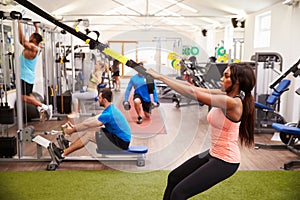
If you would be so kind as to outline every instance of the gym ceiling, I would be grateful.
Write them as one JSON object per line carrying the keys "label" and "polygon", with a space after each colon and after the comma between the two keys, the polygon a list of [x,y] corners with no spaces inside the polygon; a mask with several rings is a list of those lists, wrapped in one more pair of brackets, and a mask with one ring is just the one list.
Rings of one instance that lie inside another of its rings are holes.
{"label": "gym ceiling", "polygon": [[[284,0],[192,0],[87,0],[29,0],[29,1],[58,19],[67,24],[72,26],[79,19],[88,19],[89,27],[91,30],[123,32],[138,29],[149,30],[160,29],[162,28],[185,33],[202,31],[202,29],[221,28],[230,23],[232,18],[244,20],[247,14],[262,10]],[[52,26],[49,22],[45,21],[16,3],[12,0],[0,0],[1,4],[1,10],[10,11],[15,10],[25,12],[25,17],[31,18]]]}

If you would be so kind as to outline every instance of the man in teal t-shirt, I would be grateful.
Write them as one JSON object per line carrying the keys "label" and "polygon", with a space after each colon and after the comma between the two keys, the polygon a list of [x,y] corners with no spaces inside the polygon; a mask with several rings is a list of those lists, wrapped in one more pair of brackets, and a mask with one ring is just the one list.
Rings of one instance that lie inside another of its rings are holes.
{"label": "man in teal t-shirt", "polygon": [[35,78],[35,73],[36,65],[39,55],[41,51],[41,47],[40,43],[42,42],[43,38],[38,32],[38,24],[34,23],[35,28],[35,32],[30,36],[29,40],[26,40],[23,34],[22,26],[18,20],[19,38],[19,43],[25,48],[20,56],[21,86],[21,90],[22,100],[27,103],[35,105],[40,113],[40,118],[42,122],[46,119],[52,119],[52,105],[46,105],[40,102],[32,95]]}

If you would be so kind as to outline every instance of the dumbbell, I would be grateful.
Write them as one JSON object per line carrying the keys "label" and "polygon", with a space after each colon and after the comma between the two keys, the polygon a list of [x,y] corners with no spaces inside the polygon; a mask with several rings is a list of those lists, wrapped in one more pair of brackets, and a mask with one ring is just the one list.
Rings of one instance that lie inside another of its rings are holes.
{"label": "dumbbell", "polygon": [[156,108],[160,106],[160,103],[158,101],[155,105],[155,103],[152,103],[151,108],[152,109]]}
{"label": "dumbbell", "polygon": [[124,109],[126,110],[130,110],[131,108],[131,106],[129,102],[125,102],[124,100],[123,105]]}

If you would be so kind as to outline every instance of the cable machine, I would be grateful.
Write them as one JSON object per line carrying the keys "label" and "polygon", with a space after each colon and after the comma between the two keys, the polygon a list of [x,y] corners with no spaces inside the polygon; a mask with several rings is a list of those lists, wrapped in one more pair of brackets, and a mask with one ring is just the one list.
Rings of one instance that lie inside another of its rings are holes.
{"label": "cable machine", "polygon": [[[256,102],[266,105],[266,101],[268,97],[272,92],[272,89],[268,87],[271,83],[282,71],[282,64],[283,60],[281,55],[275,52],[256,52],[254,56],[252,56],[251,60],[255,61],[255,65],[254,70],[255,70],[256,78],[257,83],[254,89],[254,97]],[[271,127],[271,129],[264,123],[262,123],[266,117],[264,112],[260,109],[256,109],[256,118],[255,122],[256,132],[268,132],[273,133],[274,131]],[[279,99],[275,109],[276,112],[279,112],[280,108],[280,99]]]}

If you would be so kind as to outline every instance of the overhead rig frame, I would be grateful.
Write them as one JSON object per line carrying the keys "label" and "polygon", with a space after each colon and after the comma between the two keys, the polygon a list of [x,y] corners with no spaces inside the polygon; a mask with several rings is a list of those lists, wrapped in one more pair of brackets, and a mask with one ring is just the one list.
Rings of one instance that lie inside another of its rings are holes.
{"label": "overhead rig frame", "polygon": [[16,0],[14,1],[25,7],[33,12],[57,26],[61,28],[69,33],[82,40],[87,44],[89,44],[90,49],[97,49],[101,52],[102,52],[106,55],[111,57],[119,61],[125,65],[135,70],[139,73],[143,74],[146,80],[147,85],[149,93],[153,95],[154,85],[154,80],[152,76],[147,73],[146,74],[146,69],[141,65],[121,54],[109,48],[109,46],[100,42],[95,40],[87,35],[79,31],[77,31],[73,28],[61,22],[49,14],[30,2],[26,0]]}

